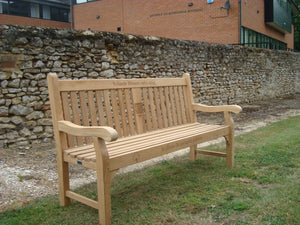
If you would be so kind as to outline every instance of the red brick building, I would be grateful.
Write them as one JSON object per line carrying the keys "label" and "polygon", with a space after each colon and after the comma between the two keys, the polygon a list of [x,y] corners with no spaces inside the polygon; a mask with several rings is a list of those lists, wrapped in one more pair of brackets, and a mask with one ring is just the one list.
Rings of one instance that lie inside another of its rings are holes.
{"label": "red brick building", "polygon": [[289,0],[97,0],[77,0],[79,4],[75,4],[73,8],[74,24],[74,29],[87,29],[103,31],[118,32],[147,35],[188,40],[194,40],[206,42],[226,44],[240,44],[248,46],[279,49],[294,48],[294,34],[292,22],[292,13],[299,13],[299,9],[296,7],[294,2]]}
{"label": "red brick building", "polygon": [[11,0],[0,0],[0,24],[7,24],[29,26],[51,27],[58,28],[71,28],[70,17],[70,7],[69,0],[46,0],[42,1],[32,0],[17,0],[19,1]]}

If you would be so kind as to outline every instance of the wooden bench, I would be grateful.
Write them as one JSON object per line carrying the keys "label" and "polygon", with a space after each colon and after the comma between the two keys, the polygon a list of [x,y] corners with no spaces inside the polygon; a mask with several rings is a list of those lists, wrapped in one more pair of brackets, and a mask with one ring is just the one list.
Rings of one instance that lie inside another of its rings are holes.
{"label": "wooden bench", "polygon": [[[110,185],[115,173],[121,168],[188,147],[190,148],[190,160],[195,160],[198,153],[226,157],[227,166],[232,167],[234,163],[234,128],[230,113],[241,113],[241,107],[235,105],[221,106],[209,106],[193,103],[191,82],[188,74],[184,74],[182,78],[133,79],[87,80],[58,80],[56,74],[50,73],[47,78],[57,152],[60,205],[68,206],[71,198],[95,208],[99,211],[99,224],[111,224],[111,200]],[[95,170],[97,175],[97,185],[98,201],[92,200],[71,191],[69,185],[68,163],[74,164]],[[225,120],[225,125],[211,125],[198,123],[196,117],[196,111],[211,112],[224,112]],[[197,150],[197,144],[219,138],[224,137],[226,141],[226,153]]]}

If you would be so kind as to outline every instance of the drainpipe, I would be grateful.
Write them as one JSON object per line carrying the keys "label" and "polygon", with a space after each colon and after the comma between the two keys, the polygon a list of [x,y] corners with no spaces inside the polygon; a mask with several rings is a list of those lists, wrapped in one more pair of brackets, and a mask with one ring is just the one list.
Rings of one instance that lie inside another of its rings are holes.
{"label": "drainpipe", "polygon": [[74,21],[73,14],[73,0],[70,0],[70,15],[71,29],[74,29],[74,22],[73,19]]}
{"label": "drainpipe", "polygon": [[239,28],[238,34],[239,32],[239,44],[241,44],[242,39],[241,35],[242,36],[241,32],[242,24],[242,0],[239,0],[239,9],[240,7],[239,12],[239,27],[238,30]]}
{"label": "drainpipe", "polygon": [[126,32],[125,25],[125,0],[122,0],[122,24],[121,22],[122,26],[122,32],[125,33]]}

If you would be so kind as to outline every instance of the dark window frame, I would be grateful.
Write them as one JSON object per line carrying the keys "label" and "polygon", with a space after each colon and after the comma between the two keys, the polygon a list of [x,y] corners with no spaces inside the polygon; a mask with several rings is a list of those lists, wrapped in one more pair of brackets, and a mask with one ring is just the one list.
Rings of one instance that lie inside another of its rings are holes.
{"label": "dark window frame", "polygon": [[100,0],[84,0],[83,2],[77,3],[77,0],[72,0],[72,4],[75,5],[79,4],[83,4],[93,2],[98,1]]}
{"label": "dark window frame", "polygon": [[241,39],[239,45],[258,48],[274,49],[283,50],[287,50],[287,44],[283,42],[276,39],[270,37],[261,33],[257,32],[253,30],[242,26],[241,29]]}

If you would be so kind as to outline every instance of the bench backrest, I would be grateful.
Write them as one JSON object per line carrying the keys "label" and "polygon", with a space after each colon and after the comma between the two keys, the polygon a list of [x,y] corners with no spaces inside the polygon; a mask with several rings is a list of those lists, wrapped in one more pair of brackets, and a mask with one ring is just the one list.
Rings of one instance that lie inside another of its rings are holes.
{"label": "bench backrest", "polygon": [[[192,99],[192,91],[190,78],[188,74],[184,74],[182,78],[115,79],[81,80],[59,80],[55,74],[48,74],[48,86],[52,113],[52,117],[54,124],[54,132],[58,132],[55,123],[60,120],[67,120],[79,125],[88,126],[108,126],[113,127],[117,130],[119,137],[130,136],[168,127],[194,122],[195,117],[191,109]],[[92,138],[73,137],[69,135],[64,137],[68,147],[78,146],[90,143]]]}

